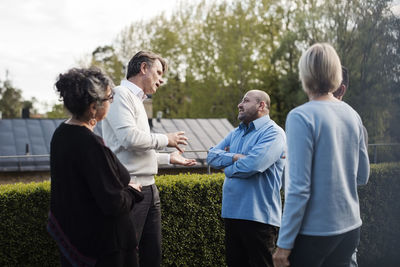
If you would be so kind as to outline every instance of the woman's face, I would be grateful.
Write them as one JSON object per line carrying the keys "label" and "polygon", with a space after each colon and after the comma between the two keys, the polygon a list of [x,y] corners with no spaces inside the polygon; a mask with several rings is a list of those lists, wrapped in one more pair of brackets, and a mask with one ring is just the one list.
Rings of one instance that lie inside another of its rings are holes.
{"label": "woman's face", "polygon": [[98,107],[97,109],[96,116],[96,120],[99,121],[103,120],[106,116],[108,112],[110,104],[111,104],[113,100],[114,94],[110,87],[107,88],[106,96],[103,100],[102,98],[102,106]]}

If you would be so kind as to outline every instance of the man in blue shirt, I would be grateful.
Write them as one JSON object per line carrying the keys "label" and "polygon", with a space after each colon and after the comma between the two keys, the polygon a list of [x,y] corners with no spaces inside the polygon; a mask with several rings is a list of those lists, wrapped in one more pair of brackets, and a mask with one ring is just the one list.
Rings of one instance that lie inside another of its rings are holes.
{"label": "man in blue shirt", "polygon": [[274,249],[278,230],[281,220],[281,202],[280,191],[282,184],[282,175],[285,163],[286,143],[285,133],[269,116],[270,98],[264,91],[252,90],[247,92],[238,106],[239,111],[238,118],[242,123],[225,137],[217,146],[210,149],[207,158],[208,164],[214,168],[219,169],[223,168],[226,176],[223,187],[222,214],[225,224],[226,259],[228,266],[272,266],[272,253]]}

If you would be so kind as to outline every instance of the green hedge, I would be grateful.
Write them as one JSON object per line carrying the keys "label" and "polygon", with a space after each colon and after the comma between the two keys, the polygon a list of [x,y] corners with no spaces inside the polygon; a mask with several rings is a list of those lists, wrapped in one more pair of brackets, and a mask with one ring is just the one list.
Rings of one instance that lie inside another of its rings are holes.
{"label": "green hedge", "polygon": [[400,266],[400,255],[399,251],[400,247],[400,163],[384,163],[371,165],[371,178],[366,186],[359,187],[359,194],[361,215],[363,222],[361,229],[361,238],[359,248],[359,262],[361,267],[375,267],[379,266],[392,267]]}
{"label": "green hedge", "polygon": [[58,253],[56,245],[51,239],[46,230],[46,224],[49,207],[50,194],[50,182],[36,183],[24,184],[20,183],[0,186],[0,266],[58,266]]}
{"label": "green hedge", "polygon": [[223,176],[220,172],[219,174],[205,175],[188,174],[181,176],[160,176],[156,180],[160,193],[162,212],[163,256],[163,266],[225,266],[224,251],[224,232],[222,220],[220,216],[221,208],[221,192],[223,181]]}
{"label": "green hedge", "polygon": [[[221,191],[223,180],[223,173],[209,175],[189,174],[160,176],[155,179],[159,188],[162,205],[163,235],[163,266],[224,266],[223,223],[220,217],[221,199]],[[56,246],[47,233],[45,227],[49,203],[50,182],[21,184],[0,186],[0,266],[58,266],[58,252]],[[359,188],[362,218],[364,223],[362,229],[358,257],[360,267],[381,266],[390,267],[399,266],[400,258],[398,251],[400,236],[400,163],[373,165],[369,184]]]}

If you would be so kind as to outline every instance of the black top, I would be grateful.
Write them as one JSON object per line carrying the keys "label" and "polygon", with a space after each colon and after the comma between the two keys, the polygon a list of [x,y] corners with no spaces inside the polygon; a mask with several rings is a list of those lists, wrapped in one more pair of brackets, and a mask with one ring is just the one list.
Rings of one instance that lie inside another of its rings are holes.
{"label": "black top", "polygon": [[141,200],[142,194],[129,186],[130,176],[127,170],[119,161],[109,148],[105,146],[101,138],[85,127],[62,123],[55,131],[51,143],[50,155],[51,177],[51,204],[50,211],[62,232],[76,250],[86,256],[96,259],[111,251],[126,250],[133,251],[137,244],[133,223],[130,218],[129,213],[135,202]]}

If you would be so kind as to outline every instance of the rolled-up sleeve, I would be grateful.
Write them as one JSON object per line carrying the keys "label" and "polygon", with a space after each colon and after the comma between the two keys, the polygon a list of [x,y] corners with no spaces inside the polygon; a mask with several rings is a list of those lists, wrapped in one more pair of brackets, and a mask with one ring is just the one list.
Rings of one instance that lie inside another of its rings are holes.
{"label": "rolled-up sleeve", "polygon": [[224,171],[226,176],[232,178],[247,178],[254,177],[254,174],[261,173],[265,171],[269,168],[283,156],[286,144],[284,134],[277,131],[266,131],[264,135],[260,139],[255,146],[254,145],[247,156],[240,158],[230,166],[226,167]]}
{"label": "rolled-up sleeve", "polygon": [[233,132],[230,132],[221,142],[214,147],[210,148],[208,152],[207,159],[207,163],[212,167],[218,169],[224,168],[228,166],[233,164],[233,157],[236,153],[231,153],[225,150],[228,147],[230,147],[230,142]]}

